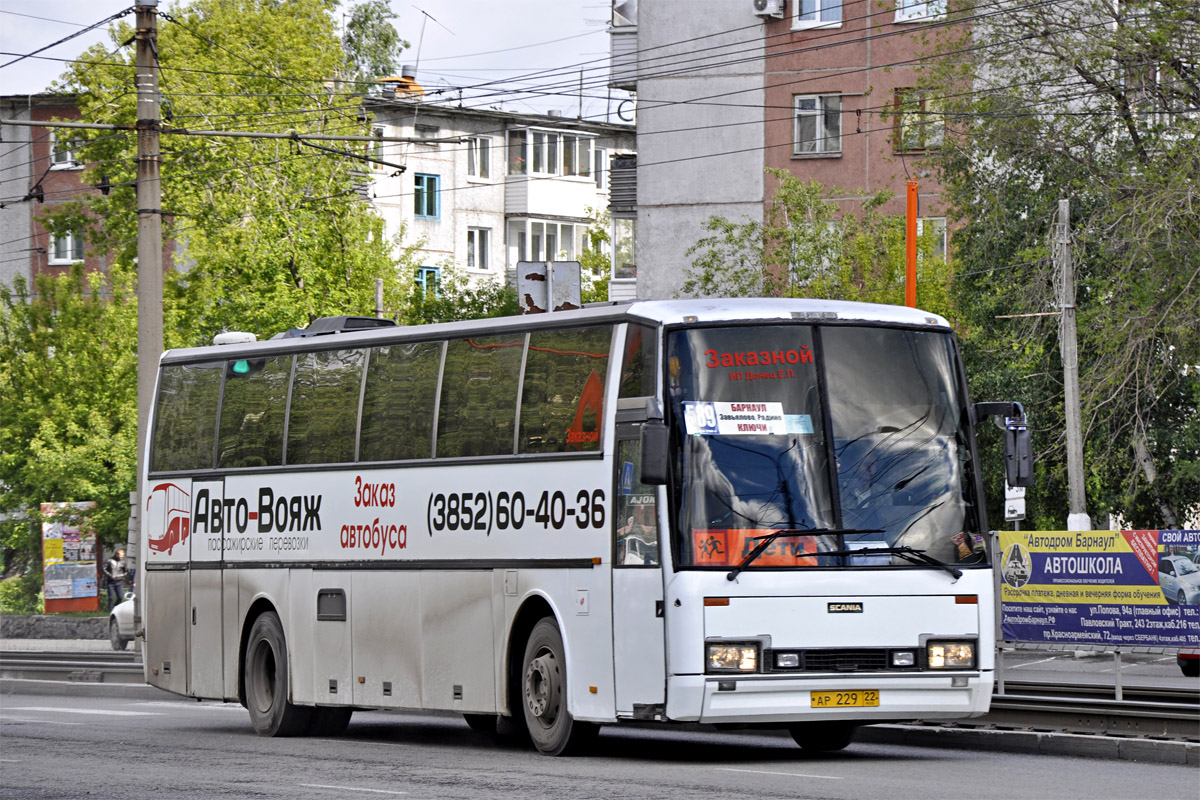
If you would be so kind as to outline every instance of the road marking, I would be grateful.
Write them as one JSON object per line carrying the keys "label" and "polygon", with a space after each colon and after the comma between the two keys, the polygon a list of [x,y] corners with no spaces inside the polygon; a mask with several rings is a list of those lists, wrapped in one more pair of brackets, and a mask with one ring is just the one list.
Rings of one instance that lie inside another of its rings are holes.
{"label": "road marking", "polygon": [[329,785],[311,784],[300,784],[301,787],[314,788],[332,789],[340,791],[355,792],[365,792],[395,795],[405,795],[408,793],[401,791],[394,791],[357,787]]}
{"label": "road marking", "polygon": [[0,722],[9,723],[45,724],[68,725],[83,725],[83,722],[73,722],[53,720],[16,718],[0,718]]}
{"label": "road marking", "polygon": [[1023,664],[1013,665],[1010,666],[1006,664],[1005,667],[1009,669],[1016,669],[1057,660],[1057,656],[1048,658]]}
{"label": "road marking", "polygon": [[793,777],[818,778],[824,779],[841,780],[843,776],[829,776],[801,773],[783,772],[729,768],[715,768],[719,771],[724,771],[770,775]]}
{"label": "road marking", "polygon": [[153,712],[78,709],[50,707],[17,707],[5,709],[8,711],[25,711],[65,713],[91,715],[108,716],[159,716],[164,714]]}

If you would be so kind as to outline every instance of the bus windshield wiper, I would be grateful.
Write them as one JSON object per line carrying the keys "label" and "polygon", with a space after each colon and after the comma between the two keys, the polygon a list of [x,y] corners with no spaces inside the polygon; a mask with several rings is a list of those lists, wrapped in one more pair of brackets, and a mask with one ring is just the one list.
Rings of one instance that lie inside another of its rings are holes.
{"label": "bus windshield wiper", "polygon": [[[827,535],[873,533],[882,533],[882,529],[859,529],[813,528],[811,529],[781,529],[759,537],[752,537],[758,543],[752,551],[746,555],[744,559],[727,574],[727,580],[732,581],[772,543],[779,538],[788,537]],[[815,555],[825,555],[823,552]]]}
{"label": "bus windshield wiper", "polygon": [[820,556],[853,556],[887,554],[894,555],[911,563],[929,566],[944,570],[957,579],[961,577],[962,571],[956,567],[941,561],[929,555],[925,551],[906,546],[896,546],[892,547],[877,547],[819,553]]}

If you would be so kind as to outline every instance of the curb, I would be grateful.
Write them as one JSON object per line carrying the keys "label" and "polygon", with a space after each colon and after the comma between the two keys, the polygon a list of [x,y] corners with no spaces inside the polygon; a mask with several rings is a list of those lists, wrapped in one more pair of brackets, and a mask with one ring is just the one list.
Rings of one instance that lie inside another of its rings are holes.
{"label": "curb", "polygon": [[872,725],[860,729],[855,741],[931,747],[1047,755],[1200,766],[1200,743],[1170,740],[1052,732],[970,729],[908,725]]}

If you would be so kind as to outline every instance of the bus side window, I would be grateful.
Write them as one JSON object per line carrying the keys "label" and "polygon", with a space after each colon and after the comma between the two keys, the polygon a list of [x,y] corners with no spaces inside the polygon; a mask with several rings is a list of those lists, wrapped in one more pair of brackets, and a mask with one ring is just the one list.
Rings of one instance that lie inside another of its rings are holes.
{"label": "bus side window", "polygon": [[615,507],[615,546],[614,565],[619,566],[657,566],[660,562],[655,487],[643,484],[640,479],[640,441],[636,439],[618,441],[617,462],[620,468]]}
{"label": "bus side window", "polygon": [[363,462],[431,458],[434,414],[443,344],[439,341],[412,344],[397,344],[373,348],[369,359],[362,408],[361,438],[359,460]]}
{"label": "bus side window", "polygon": [[541,453],[598,451],[600,447],[603,395],[612,337],[611,325],[532,333],[526,361],[520,417],[519,453]]}
{"label": "bus side window", "polygon": [[293,384],[287,438],[286,463],[293,464],[347,463],[354,460],[356,423],[364,350],[338,350],[298,354]]}
{"label": "bus side window", "polygon": [[619,398],[655,396],[657,376],[655,368],[656,358],[657,333],[655,328],[638,324],[629,324],[627,329],[622,364],[622,372]]}
{"label": "bus side window", "polygon": [[162,369],[156,406],[150,472],[184,470],[211,469],[213,465],[218,405],[224,361],[204,364],[168,365]]}
{"label": "bus side window", "polygon": [[518,382],[525,336],[509,334],[504,336],[476,337],[449,341],[447,347],[439,408],[436,457],[443,458],[496,455],[511,455],[514,450],[514,432]]}
{"label": "bus side window", "polygon": [[261,368],[243,372],[231,368],[226,371],[219,432],[217,468],[268,466],[279,466],[282,462],[284,417],[293,356],[276,356],[254,361],[255,366],[261,362]]}

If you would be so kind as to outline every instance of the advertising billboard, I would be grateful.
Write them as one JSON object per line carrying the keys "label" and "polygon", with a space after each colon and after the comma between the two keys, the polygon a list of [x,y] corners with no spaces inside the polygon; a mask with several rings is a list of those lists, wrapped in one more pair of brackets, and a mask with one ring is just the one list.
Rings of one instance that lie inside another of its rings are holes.
{"label": "advertising billboard", "polygon": [[72,503],[41,503],[40,508],[44,521],[42,525],[43,555],[43,587],[45,613],[99,610],[97,551],[96,535],[91,528],[89,514],[98,505],[91,501]]}
{"label": "advertising billboard", "polygon": [[1000,558],[997,567],[1000,574],[1001,630],[1003,641],[1129,647],[1200,648],[1200,530],[1138,530],[1134,531],[999,531]]}

